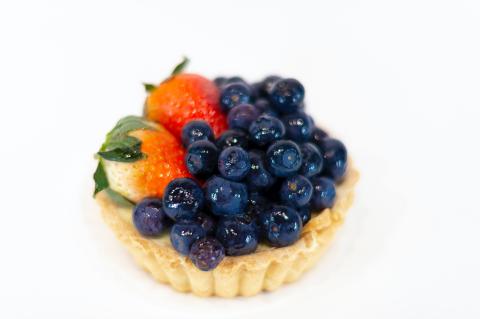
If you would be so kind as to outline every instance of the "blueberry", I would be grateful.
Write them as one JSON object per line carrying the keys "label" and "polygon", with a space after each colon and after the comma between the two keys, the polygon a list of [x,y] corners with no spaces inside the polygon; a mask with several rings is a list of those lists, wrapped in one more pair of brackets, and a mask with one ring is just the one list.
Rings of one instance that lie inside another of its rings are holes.
{"label": "blueberry", "polygon": [[205,231],[200,224],[192,221],[185,220],[174,224],[170,232],[170,240],[172,245],[180,254],[184,255],[188,255],[190,251],[190,248],[194,242],[206,236],[206,232]]}
{"label": "blueberry", "polygon": [[267,76],[261,83],[260,96],[267,97],[270,95],[276,82],[277,82],[282,79],[281,78],[281,77],[274,75],[269,75],[271,76]]}
{"label": "blueberry", "polygon": [[251,99],[254,100],[255,100],[260,97],[261,94],[262,84],[261,82],[256,82],[250,85],[251,91]]}
{"label": "blueberry", "polygon": [[311,177],[320,173],[323,167],[323,155],[317,146],[311,143],[305,143],[300,146],[302,157],[302,166],[300,170],[301,174],[307,177]]}
{"label": "blueberry", "polygon": [[276,247],[284,247],[293,244],[300,236],[302,228],[302,221],[299,215],[295,209],[287,206],[275,205],[269,209],[261,213],[259,217],[259,222],[262,236],[266,239],[269,244]]}
{"label": "blueberry", "polygon": [[214,176],[208,180],[205,185],[205,195],[211,211],[214,214],[220,216],[226,216],[240,214],[244,213],[248,203],[248,194],[246,185],[228,180],[218,176]]}
{"label": "blueberry", "polygon": [[315,176],[311,180],[313,187],[313,194],[311,200],[311,206],[313,210],[320,211],[324,209],[333,207],[335,201],[336,193],[335,186],[334,182],[330,179],[325,177]]}
{"label": "blueberry", "polygon": [[255,251],[258,245],[258,237],[256,228],[250,219],[240,216],[238,217],[232,217],[222,218],[217,225],[216,238],[221,242],[225,249],[226,255],[233,256],[245,255]]}
{"label": "blueberry", "polygon": [[209,271],[215,269],[225,256],[225,250],[221,243],[215,238],[211,237],[205,237],[194,242],[191,247],[189,257],[195,266],[199,269],[203,271]]}
{"label": "blueberry", "polygon": [[248,218],[253,221],[256,221],[260,213],[265,210],[269,208],[271,204],[267,198],[261,194],[257,192],[252,192],[250,193],[249,194],[249,201],[247,209],[245,215]]}
{"label": "blueberry", "polygon": [[133,212],[133,222],[138,232],[145,236],[157,236],[161,234],[162,230],[168,226],[169,221],[162,207],[162,198],[152,198],[146,198],[141,201],[134,207]]}
{"label": "blueberry", "polygon": [[230,110],[227,117],[228,123],[230,129],[239,129],[248,130],[251,124],[260,114],[258,110],[253,106],[249,104],[242,104],[236,106]]}
{"label": "blueberry", "polygon": [[260,151],[250,151],[249,154],[251,166],[246,180],[249,189],[254,190],[264,190],[269,188],[275,182],[275,178],[271,174],[266,168],[265,161],[265,154]]}
{"label": "blueberry", "polygon": [[248,85],[247,83],[242,77],[238,76],[235,76],[228,78],[225,83],[226,84],[234,83],[238,83],[239,82],[243,84]]}
{"label": "blueberry", "polygon": [[198,214],[191,219],[184,219],[186,220],[190,220],[196,222],[201,225],[204,230],[205,230],[206,234],[213,234],[215,229],[216,221],[213,217],[203,212],[199,212]]}
{"label": "blueberry", "polygon": [[185,157],[185,161],[187,168],[190,173],[196,177],[201,178],[206,178],[213,174],[216,171],[217,165],[216,165],[218,157],[219,152],[217,147],[211,142],[207,140],[202,140],[191,143],[188,148]]}
{"label": "blueberry", "polygon": [[220,76],[221,77],[216,77],[213,81],[217,87],[220,87],[226,83],[227,79],[226,77]]}
{"label": "blueberry", "polygon": [[251,92],[248,86],[241,82],[236,82],[224,85],[220,94],[220,103],[222,110],[226,113],[234,107],[241,104],[246,104],[250,102],[250,98]]}
{"label": "blueberry", "polygon": [[266,114],[262,114],[250,125],[249,131],[251,140],[258,146],[265,146],[275,141],[279,140],[283,138],[285,134],[285,127],[283,123],[277,118]]}
{"label": "blueberry", "polygon": [[297,112],[284,116],[282,119],[286,129],[286,137],[297,142],[305,142],[310,140],[314,128],[314,124],[312,118],[304,112]]}
{"label": "blueberry", "polygon": [[194,120],[189,122],[183,127],[181,137],[184,147],[188,147],[192,143],[199,140],[207,140],[214,141],[214,136],[213,132],[211,128],[207,122],[202,120]]}
{"label": "blueberry", "polygon": [[329,136],[328,135],[325,131],[318,127],[315,127],[312,132],[312,133],[310,141],[315,144],[318,145],[320,145],[321,141],[325,138]]}
{"label": "blueberry", "polygon": [[220,136],[216,142],[217,147],[221,150],[227,147],[233,146],[237,146],[241,147],[245,149],[247,148],[249,143],[249,139],[248,134],[241,130],[227,130]]}
{"label": "blueberry", "polygon": [[266,161],[268,170],[275,176],[280,177],[286,177],[294,175],[300,168],[302,164],[301,152],[299,146],[295,143],[291,141],[285,140],[280,140],[271,145],[268,149],[266,155]]}
{"label": "blueberry", "polygon": [[264,207],[268,206],[268,200],[265,196],[258,192],[254,191],[249,193],[249,205],[257,207]]}
{"label": "blueberry", "polygon": [[223,177],[233,181],[239,181],[246,177],[250,169],[250,161],[248,153],[243,149],[237,146],[233,146],[224,149],[220,154],[218,158],[218,169],[220,173]]}
{"label": "blueberry", "polygon": [[298,213],[302,221],[302,225],[304,226],[310,221],[311,217],[311,208],[308,206],[303,206],[305,207],[298,208]]}
{"label": "blueberry", "polygon": [[259,112],[261,114],[265,114],[270,115],[276,117],[278,117],[279,114],[272,108],[268,100],[264,98],[260,98],[255,101],[254,106]]}
{"label": "blueberry", "polygon": [[201,188],[195,181],[189,178],[178,178],[171,181],[164,190],[163,201],[165,213],[173,220],[190,219],[194,217],[203,206],[204,202],[204,196]]}
{"label": "blueberry", "polygon": [[344,176],[346,172],[347,166],[347,152],[346,148],[342,142],[338,140],[331,138],[324,138],[320,144],[320,148],[323,152],[324,162],[323,174],[334,179],[334,181],[340,181]]}
{"label": "blueberry", "polygon": [[295,207],[301,207],[307,205],[312,197],[313,187],[310,181],[305,177],[301,175],[295,175],[284,180],[280,191],[280,195],[283,203]]}
{"label": "blueberry", "polygon": [[276,82],[271,90],[270,95],[270,100],[273,106],[278,112],[286,114],[294,112],[298,110],[299,105],[303,102],[305,91],[303,85],[298,81],[294,79],[283,79]]}

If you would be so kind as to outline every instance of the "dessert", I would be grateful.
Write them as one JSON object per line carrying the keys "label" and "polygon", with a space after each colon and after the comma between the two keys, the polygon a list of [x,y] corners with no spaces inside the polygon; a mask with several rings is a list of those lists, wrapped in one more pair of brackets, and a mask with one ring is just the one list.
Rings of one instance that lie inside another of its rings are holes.
{"label": "dessert", "polygon": [[305,89],[299,80],[268,75],[262,82],[249,84],[240,77],[220,78],[211,81],[199,75],[181,72],[189,60],[185,60],[159,85],[145,84],[148,95],[142,116],[126,116],[108,133],[97,155],[98,165],[94,174],[95,186],[94,196],[101,207],[104,219],[142,267],[160,282],[169,284],[178,291],[191,292],[200,296],[252,296],[264,290],[270,291],[295,280],[311,267],[327,247],[353,200],[354,187],[359,175],[347,156],[345,145],[319,128],[308,114],[304,103]]}

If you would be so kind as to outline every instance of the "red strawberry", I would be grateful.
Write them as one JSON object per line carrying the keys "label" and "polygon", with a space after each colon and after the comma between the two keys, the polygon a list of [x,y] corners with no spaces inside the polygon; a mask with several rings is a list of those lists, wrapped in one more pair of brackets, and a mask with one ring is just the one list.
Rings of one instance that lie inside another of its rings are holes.
{"label": "red strawberry", "polygon": [[198,119],[207,121],[212,128],[217,138],[227,127],[227,121],[226,116],[222,112],[219,105],[219,91],[216,85],[211,81],[199,75],[193,74],[178,74],[172,76],[151,91],[151,93],[147,99],[145,107],[145,116],[150,120],[156,121],[161,124],[175,136],[180,140],[182,127],[187,123],[192,120]]}
{"label": "red strawberry", "polygon": [[191,177],[184,163],[185,150],[177,139],[162,126],[138,117],[128,116],[119,121],[116,126],[107,136],[106,140],[98,154],[101,161],[94,177],[97,184],[96,192],[108,187],[133,202],[137,202],[146,197],[154,196],[161,197],[166,186],[172,179],[183,177]]}

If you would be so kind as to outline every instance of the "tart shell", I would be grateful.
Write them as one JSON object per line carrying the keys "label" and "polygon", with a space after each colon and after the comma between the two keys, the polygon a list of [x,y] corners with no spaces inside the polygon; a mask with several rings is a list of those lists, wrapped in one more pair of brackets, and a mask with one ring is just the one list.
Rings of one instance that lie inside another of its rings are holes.
{"label": "tart shell", "polygon": [[140,266],[150,273],[157,281],[170,285],[176,290],[182,292],[190,292],[201,297],[216,296],[222,297],[253,296],[262,291],[272,291],[287,283],[295,281],[305,272],[313,266],[329,245],[338,227],[342,224],[347,211],[353,203],[355,185],[359,178],[359,173],[350,164],[345,179],[337,186],[337,196],[335,204],[331,209],[326,209],[319,213],[314,213],[309,223],[304,227],[300,239],[293,245],[281,248],[274,248],[261,245],[255,253],[249,255],[234,257],[226,257],[214,270],[206,272],[197,269],[188,258],[177,253],[167,240],[160,241],[146,238],[138,233],[131,222],[125,219],[125,213],[118,213],[123,209],[113,202],[105,191],[98,193],[96,199],[101,208],[103,218],[113,231],[117,237],[127,248]]}

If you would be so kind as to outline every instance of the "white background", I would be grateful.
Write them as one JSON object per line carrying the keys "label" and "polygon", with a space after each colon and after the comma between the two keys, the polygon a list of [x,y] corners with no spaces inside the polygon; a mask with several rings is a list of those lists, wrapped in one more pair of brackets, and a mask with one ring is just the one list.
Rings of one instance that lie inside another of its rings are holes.
{"label": "white background", "polygon": [[[2,205],[0,224],[0,318],[11,318],[335,318],[480,318],[480,248],[480,172],[480,8],[479,1],[192,1],[32,2],[0,1],[0,190]],[[308,106],[315,119],[344,141],[362,174],[355,205],[330,250],[315,268],[295,284],[289,285],[277,292],[246,299],[203,299],[177,293],[155,282],[137,267],[103,222],[90,195],[93,188],[91,177],[95,165],[93,155],[107,132],[121,116],[140,113],[145,95],[140,82],[157,82],[164,78],[185,53],[192,61],[189,70],[210,76],[239,74],[252,81],[273,72],[298,78],[306,85]]]}

